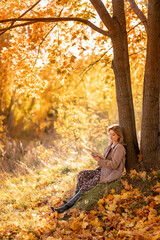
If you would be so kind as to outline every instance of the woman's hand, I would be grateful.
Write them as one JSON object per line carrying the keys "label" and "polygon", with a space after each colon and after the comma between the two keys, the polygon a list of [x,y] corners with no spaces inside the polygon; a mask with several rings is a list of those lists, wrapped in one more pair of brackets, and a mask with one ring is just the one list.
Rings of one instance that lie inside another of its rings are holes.
{"label": "woman's hand", "polygon": [[101,159],[97,156],[93,156],[92,154],[92,157],[97,161],[99,161]]}

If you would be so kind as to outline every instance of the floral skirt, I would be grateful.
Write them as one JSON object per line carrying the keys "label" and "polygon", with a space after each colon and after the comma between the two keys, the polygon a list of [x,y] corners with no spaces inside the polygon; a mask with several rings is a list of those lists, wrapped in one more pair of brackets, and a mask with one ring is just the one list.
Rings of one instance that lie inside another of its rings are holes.
{"label": "floral skirt", "polygon": [[93,170],[87,170],[81,171],[78,175],[78,179],[77,184],[80,192],[83,193],[89,190],[93,187],[97,185],[100,181],[101,171],[101,169],[97,169]]}

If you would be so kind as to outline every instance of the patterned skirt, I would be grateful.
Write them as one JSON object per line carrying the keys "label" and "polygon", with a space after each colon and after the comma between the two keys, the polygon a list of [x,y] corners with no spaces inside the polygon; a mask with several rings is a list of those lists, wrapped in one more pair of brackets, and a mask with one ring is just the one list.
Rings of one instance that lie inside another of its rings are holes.
{"label": "patterned skirt", "polygon": [[93,187],[97,185],[100,181],[101,171],[101,169],[96,169],[94,170],[86,170],[82,171],[79,173],[77,178],[78,178],[77,184],[80,192],[83,193],[89,190]]}

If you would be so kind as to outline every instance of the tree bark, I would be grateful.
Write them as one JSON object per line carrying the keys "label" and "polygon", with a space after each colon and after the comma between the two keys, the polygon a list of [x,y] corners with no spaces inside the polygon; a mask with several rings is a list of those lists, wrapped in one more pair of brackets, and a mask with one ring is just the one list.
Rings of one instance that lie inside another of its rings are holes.
{"label": "tree bark", "polygon": [[[158,86],[159,92],[159,127],[158,140],[159,138],[158,145],[158,164],[157,168],[160,168],[160,27],[158,29],[158,54],[159,52],[158,57],[158,78],[159,88]],[[160,13],[158,17],[158,21],[159,27],[160,25]]]}
{"label": "tree bark", "polygon": [[[160,165],[160,29],[159,27],[158,36],[158,50],[159,54],[158,59],[158,77],[159,89],[158,87],[159,91],[159,128],[158,139],[159,137],[158,146],[158,165]],[[160,15],[159,17],[159,26],[160,24]],[[160,169],[160,166],[159,167]]]}
{"label": "tree bark", "polygon": [[127,170],[132,169],[137,167],[137,155],[139,151],[138,146],[135,123],[134,111],[132,95],[131,86],[130,70],[128,50],[128,46],[126,28],[126,24],[124,8],[124,2],[120,0],[112,0],[113,12],[113,17],[111,18],[104,5],[101,0],[90,0],[96,10],[102,21],[109,30],[109,35],[111,38],[113,44],[113,48],[114,58],[112,66],[114,71],[116,84],[116,92],[118,107],[119,119],[119,123],[122,128],[127,145],[126,147],[127,153],[127,157],[126,166]]}
{"label": "tree bark", "polygon": [[147,33],[147,20],[145,16],[141,10],[140,10],[135,1],[136,0],[128,0],[132,9],[139,19],[142,21],[146,31]]}
{"label": "tree bark", "polygon": [[142,152],[144,165],[147,171],[151,168],[155,169],[159,169],[160,165],[160,161],[158,159],[158,146],[159,118],[159,88],[158,75],[159,67],[158,63],[160,54],[159,49],[159,43],[160,39],[159,35],[160,21],[160,0],[148,0],[148,24],[147,47],[147,52],[145,70],[144,80],[143,95],[143,99],[142,122],[142,140],[141,138]]}
{"label": "tree bark", "polygon": [[[15,109],[15,103],[16,105],[15,100],[15,91],[14,91],[12,96],[11,99],[10,104],[8,110],[7,119],[6,117],[7,124],[8,136],[13,137],[13,131],[15,119],[14,113]],[[13,107],[14,105],[14,109],[12,109]]]}
{"label": "tree bark", "polygon": [[139,151],[136,133],[135,120],[133,103],[131,87],[130,66],[129,64],[128,45],[126,29],[126,22],[125,18],[124,5],[123,1],[117,0],[113,0],[113,17],[115,21],[115,25],[111,34],[111,37],[113,45],[114,60],[113,61],[113,68],[115,76],[116,86],[116,92],[118,108],[120,126],[122,127],[127,145],[126,147],[127,153],[126,169],[131,169],[136,168],[138,163],[137,159],[137,155]]}

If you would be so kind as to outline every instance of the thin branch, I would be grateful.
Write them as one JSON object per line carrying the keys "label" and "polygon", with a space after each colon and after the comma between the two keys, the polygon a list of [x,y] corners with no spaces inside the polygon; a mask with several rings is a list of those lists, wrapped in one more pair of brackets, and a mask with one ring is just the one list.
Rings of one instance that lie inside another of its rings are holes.
{"label": "thin branch", "polygon": [[97,63],[112,49],[112,45],[108,50],[103,53],[99,59],[92,63],[87,66],[79,76],[81,77],[82,73],[84,75],[85,74]]}
{"label": "thin branch", "polygon": [[[85,68],[81,73],[79,76],[80,78],[80,80],[76,86],[76,89],[80,84],[80,83],[84,81],[83,77],[91,68],[103,58],[108,52],[108,51],[112,49],[112,45],[107,51],[102,54],[100,58],[93,63],[92,63]],[[83,76],[82,75],[83,73]]]}
{"label": "thin branch", "polygon": [[[36,23],[35,21],[28,21],[28,22],[20,24],[17,24],[11,27],[7,27],[7,28],[0,29],[0,32],[4,30],[14,29],[14,28],[26,26]],[[1,33],[1,35],[2,35],[2,34]]]}
{"label": "thin branch", "polygon": [[[20,0],[23,4],[25,4],[27,8],[31,7],[24,1]],[[34,10],[32,10],[32,12],[39,15],[40,16],[44,16],[38,12]]]}
{"label": "thin branch", "polygon": [[27,10],[18,18],[21,18],[25,15],[37,5],[41,0],[39,0]]}
{"label": "thin branch", "polygon": [[33,71],[37,61],[40,51],[41,46],[47,37],[57,25],[58,24],[55,24],[44,37],[40,43],[38,47],[38,51],[34,65],[32,71]]}
{"label": "thin branch", "polygon": [[[77,84],[79,85],[82,80],[83,82],[83,76],[82,75],[86,74],[90,69],[104,57],[109,51],[110,50],[112,49],[112,45],[107,51],[103,53],[99,59],[92,63],[87,66],[82,72],[79,76],[81,77],[81,81]],[[146,50],[146,48],[143,49],[137,52],[130,54],[129,57],[137,54],[141,52]]]}
{"label": "thin branch", "polygon": [[109,32],[101,29],[88,20],[76,17],[59,17],[55,18],[21,18],[23,19],[16,18],[0,20],[0,23],[13,22],[17,21],[20,22],[25,22],[27,23],[16,24],[18,25],[11,26],[7,28],[0,29],[0,31],[3,31],[7,29],[11,29],[13,28],[22,26],[34,23],[43,22],[56,22],[71,21],[75,21],[83,23],[87,25],[93,29],[94,30],[102,34],[102,35],[109,36]]}
{"label": "thin branch", "polygon": [[[36,58],[35,63],[32,70],[33,71],[37,61],[40,51],[41,46],[47,37],[58,24],[55,24],[44,37],[41,41],[38,47],[38,52]],[[63,7],[58,15],[60,17],[61,14],[64,9]]]}
{"label": "thin branch", "polygon": [[[37,2],[28,9],[21,15],[17,18],[19,19],[21,18],[25,15],[37,5],[41,0],[38,0]],[[9,29],[5,29],[0,35],[1,36],[3,34],[13,26],[16,21],[15,21],[11,23],[10,27],[7,28]]]}
{"label": "thin branch", "polygon": [[100,18],[109,31],[111,31],[113,28],[113,20],[106,8],[102,1],[103,0],[90,0],[90,1],[96,10]]}
{"label": "thin branch", "polygon": [[146,50],[148,48],[145,48],[137,52],[130,54],[129,57],[137,54],[141,52]]}
{"label": "thin branch", "polygon": [[128,33],[134,29],[139,25],[143,23],[144,22],[140,22],[138,23],[133,27],[130,29],[129,29],[127,33]]}
{"label": "thin branch", "polygon": [[147,19],[143,13],[139,8],[135,1],[136,0],[128,0],[132,9],[137,16],[141,21],[142,22],[143,22],[146,32],[147,32]]}

